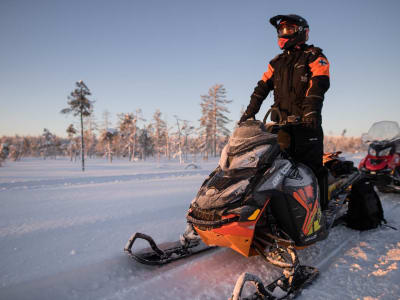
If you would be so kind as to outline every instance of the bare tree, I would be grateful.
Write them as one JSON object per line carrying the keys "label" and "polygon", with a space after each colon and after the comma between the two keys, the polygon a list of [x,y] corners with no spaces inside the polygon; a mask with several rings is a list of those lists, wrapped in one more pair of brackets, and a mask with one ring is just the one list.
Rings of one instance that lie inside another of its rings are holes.
{"label": "bare tree", "polygon": [[183,158],[182,153],[183,155],[182,144],[182,140],[181,135],[182,137],[182,132],[181,127],[179,121],[183,121],[179,119],[178,116],[175,115],[174,117],[176,118],[177,128],[178,142],[177,140],[178,148],[178,152],[174,155],[178,155],[179,157],[180,164],[184,163],[183,162]]}
{"label": "bare tree", "polygon": [[120,122],[119,124],[121,140],[123,144],[124,149],[128,149],[129,160],[134,162],[135,158],[135,154],[137,149],[138,139],[138,127],[137,125],[139,120],[143,121],[146,120],[141,117],[142,113],[140,109],[137,109],[135,113],[125,114],[119,114]]}
{"label": "bare tree", "polygon": [[68,114],[73,113],[74,116],[80,116],[81,132],[81,147],[82,167],[82,171],[86,170],[85,169],[85,163],[84,158],[85,154],[84,131],[83,118],[89,116],[92,111],[93,101],[91,101],[86,97],[91,95],[90,91],[82,80],[76,83],[76,87],[74,91],[72,91],[68,97],[68,104],[70,107],[61,110],[61,114]]}
{"label": "bare tree", "polygon": [[161,115],[162,115],[159,109],[157,109],[153,116],[154,124],[153,122],[154,135],[154,139],[153,137],[155,148],[157,152],[157,160],[160,161],[160,156],[162,151],[162,147],[167,145],[166,144],[166,136],[165,131],[167,130],[167,126],[164,120],[162,120]]}
{"label": "bare tree", "polygon": [[185,160],[188,161],[188,155],[190,146],[189,137],[193,132],[195,128],[193,128],[195,127],[190,125],[190,121],[184,120],[183,122],[182,131],[184,138],[183,147]]}
{"label": "bare tree", "polygon": [[165,135],[165,157],[167,157],[170,161],[171,157],[171,143],[172,145],[170,131],[173,128],[168,126],[167,120],[164,120],[165,124],[166,124]]}
{"label": "bare tree", "polygon": [[93,106],[92,106],[90,111],[90,115],[84,118],[84,126],[86,130],[84,130],[85,150],[85,156],[91,158],[94,154],[97,142],[95,133],[98,129],[98,127],[96,119],[93,110]]}
{"label": "bare tree", "polygon": [[209,114],[210,108],[209,110],[210,104],[208,99],[201,99],[204,100],[200,104],[202,111],[202,115],[199,121],[200,121],[200,126],[198,130],[199,134],[199,148],[200,150],[203,154],[203,159],[207,161],[210,148],[210,144],[212,133],[212,129],[211,125],[209,121]]}
{"label": "bare tree", "polygon": [[103,120],[101,128],[102,133],[105,129],[106,130],[111,127],[110,116],[110,112],[108,110],[104,110],[102,116]]}

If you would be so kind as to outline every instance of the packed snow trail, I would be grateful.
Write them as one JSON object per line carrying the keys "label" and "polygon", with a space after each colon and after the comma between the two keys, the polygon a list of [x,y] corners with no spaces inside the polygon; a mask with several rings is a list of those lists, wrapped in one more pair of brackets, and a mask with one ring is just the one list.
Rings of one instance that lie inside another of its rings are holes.
{"label": "packed snow trail", "polygon": [[[117,162],[113,166],[100,161],[89,161],[87,174],[82,175],[77,165],[66,161],[52,161],[28,160],[27,162],[11,163],[0,169],[0,181],[6,188],[0,191],[0,299],[227,299],[231,293],[237,278],[243,272],[254,273],[267,283],[280,276],[280,270],[265,264],[260,257],[246,258],[229,249],[217,249],[161,267],[145,266],[130,259],[122,250],[131,233],[138,231],[151,235],[159,243],[176,240],[185,226],[185,213],[204,178],[216,165],[216,161],[201,164],[202,169],[188,170],[176,163],[139,163]],[[400,299],[400,293],[400,237],[399,232],[388,228],[381,228],[362,233],[340,226],[333,229],[327,239],[299,252],[301,263],[320,267],[321,275],[310,288],[304,290],[299,299],[369,299]],[[57,182],[33,188],[8,188],[6,183],[41,180],[68,180],[85,176],[94,178],[100,175],[108,180],[87,181],[83,184],[62,185]],[[400,228],[400,195],[381,194],[385,216],[390,225]],[[156,178],[160,172],[170,175]],[[139,248],[148,246],[144,243],[134,246]],[[142,174],[139,181],[134,174]],[[127,180],[118,180],[123,174]]]}

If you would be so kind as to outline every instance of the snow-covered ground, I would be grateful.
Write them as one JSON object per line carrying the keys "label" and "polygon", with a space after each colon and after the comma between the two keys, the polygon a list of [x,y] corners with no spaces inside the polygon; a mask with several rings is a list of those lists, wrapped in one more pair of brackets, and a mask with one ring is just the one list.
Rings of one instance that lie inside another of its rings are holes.
{"label": "snow-covered ground", "polygon": [[[123,248],[130,235],[137,231],[149,234],[158,242],[177,240],[185,225],[185,213],[203,180],[216,165],[218,160],[197,163],[200,168],[188,168],[175,162],[158,163],[153,161],[132,163],[117,160],[111,164],[102,160],[88,160],[86,173],[82,173],[78,162],[73,164],[66,159],[49,160],[26,159],[15,163],[8,162],[0,170],[0,299],[226,299],[230,296],[237,278],[243,272],[252,272],[268,282],[280,275],[278,270],[265,264],[259,257],[246,258],[229,249],[215,249],[191,258],[178,261],[162,267],[153,267],[141,265],[130,259],[123,252]],[[316,283],[303,292],[299,299],[400,299],[400,232],[385,227],[360,233],[340,226],[333,229],[327,239],[302,251],[299,256],[303,263],[317,266],[322,272]],[[380,194],[388,224],[400,228],[400,195]],[[357,164],[363,155],[350,156]],[[146,245],[138,244],[136,249]]]}

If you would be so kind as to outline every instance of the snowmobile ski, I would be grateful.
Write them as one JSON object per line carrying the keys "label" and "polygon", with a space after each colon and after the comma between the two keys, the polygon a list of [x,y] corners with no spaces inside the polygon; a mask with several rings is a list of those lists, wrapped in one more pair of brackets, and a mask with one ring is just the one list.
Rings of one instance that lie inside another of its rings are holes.
{"label": "snowmobile ski", "polygon": [[[163,243],[164,244],[157,245],[151,237],[145,234],[137,232],[131,236],[126,245],[124,251],[132,258],[140,263],[150,265],[163,265],[179,259],[194,255],[210,249],[215,248],[215,247],[208,246],[199,240],[191,242],[187,245],[182,245],[180,241]],[[150,245],[150,247],[140,250],[137,252],[133,252],[132,247],[134,243],[137,239],[142,239],[147,241]]]}
{"label": "snowmobile ski", "polygon": [[[236,283],[232,296],[230,300],[272,300],[276,300],[293,299],[299,295],[302,291],[305,288],[309,285],[318,277],[319,273],[318,269],[310,266],[298,266],[293,277],[291,275],[288,279],[287,275],[283,275],[271,283],[266,286],[264,286],[260,278],[255,275],[248,273],[244,273],[241,275]],[[241,296],[244,286],[246,282],[252,282],[255,286],[257,291],[250,296],[242,297]]]}

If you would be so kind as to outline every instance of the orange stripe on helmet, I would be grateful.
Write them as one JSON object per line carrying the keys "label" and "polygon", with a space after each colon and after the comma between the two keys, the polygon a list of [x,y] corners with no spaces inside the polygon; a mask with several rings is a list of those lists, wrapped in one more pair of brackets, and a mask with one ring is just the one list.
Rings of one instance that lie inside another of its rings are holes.
{"label": "orange stripe on helmet", "polygon": [[312,75],[312,77],[317,76],[322,76],[324,75],[329,77],[329,64],[328,60],[324,57],[323,56],[319,56],[318,58],[311,63],[309,65]]}
{"label": "orange stripe on helmet", "polygon": [[262,80],[263,81],[265,82],[272,78],[274,71],[274,70],[270,64],[269,63],[267,71],[263,73]]}

